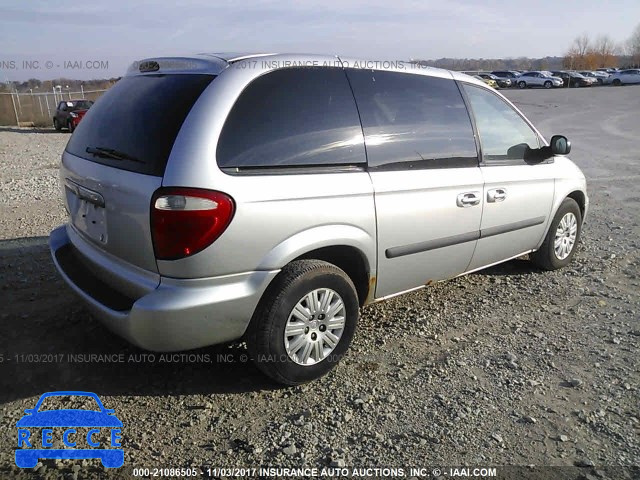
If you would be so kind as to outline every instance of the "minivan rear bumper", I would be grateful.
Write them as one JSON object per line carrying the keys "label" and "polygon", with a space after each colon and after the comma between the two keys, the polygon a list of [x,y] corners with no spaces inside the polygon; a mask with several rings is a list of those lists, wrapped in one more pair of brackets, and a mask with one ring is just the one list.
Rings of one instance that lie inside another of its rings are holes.
{"label": "minivan rear bumper", "polygon": [[81,298],[92,314],[111,330],[141,348],[157,352],[186,350],[231,341],[242,337],[262,295],[271,281],[280,271],[256,271],[210,278],[194,279],[183,279],[160,277],[159,286],[137,298],[133,298],[117,290],[93,273],[90,259],[86,258],[71,242],[65,225],[51,232],[49,244],[54,264],[65,281]]}

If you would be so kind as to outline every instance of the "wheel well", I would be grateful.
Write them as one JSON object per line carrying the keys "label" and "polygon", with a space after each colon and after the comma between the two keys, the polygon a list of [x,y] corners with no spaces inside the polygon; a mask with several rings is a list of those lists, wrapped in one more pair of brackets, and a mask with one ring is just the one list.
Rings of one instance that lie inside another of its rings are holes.
{"label": "wheel well", "polygon": [[581,217],[584,218],[585,210],[585,194],[581,191],[577,191],[571,192],[567,197],[572,199],[576,201],[580,209],[581,213]]}
{"label": "wheel well", "polygon": [[369,277],[370,273],[364,256],[361,251],[354,247],[342,245],[321,248],[311,251],[300,256],[294,260],[309,259],[313,259],[325,261],[334,265],[343,270],[351,279],[356,289],[360,306],[364,305],[369,292]]}

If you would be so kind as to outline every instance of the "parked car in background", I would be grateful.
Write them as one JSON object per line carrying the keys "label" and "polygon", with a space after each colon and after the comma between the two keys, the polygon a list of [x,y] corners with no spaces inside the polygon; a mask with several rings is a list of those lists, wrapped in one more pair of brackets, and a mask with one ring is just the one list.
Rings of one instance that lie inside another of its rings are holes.
{"label": "parked car in background", "polygon": [[[279,383],[295,385],[317,378],[331,370],[348,350],[362,306],[527,254],[541,269],[554,270],[568,265],[576,251],[588,205],[585,176],[568,157],[570,142],[558,134],[548,143],[516,107],[496,91],[469,75],[432,68],[406,71],[336,66],[335,56],[303,55],[272,55],[267,62],[256,62],[253,55],[210,54],[183,58],[158,58],[138,62],[101,98],[66,145],[60,168],[61,191],[69,221],[51,233],[49,244],[56,269],[94,315],[115,332],[142,348],[158,351],[181,351],[243,338],[257,367]],[[338,65],[369,65],[366,61],[344,57]]]}
{"label": "parked car in background", "polygon": [[533,71],[528,71],[519,76],[517,80],[517,84],[519,88],[542,87],[546,88],[561,87],[563,86],[563,81],[561,78],[552,76],[549,72]]}
{"label": "parked car in background", "polygon": [[512,87],[513,83],[511,79],[505,78],[501,78],[497,76],[490,73],[480,73],[477,75],[486,81],[491,80],[495,82],[499,88],[507,88]]}
{"label": "parked car in background", "polygon": [[611,84],[615,86],[620,86],[626,84],[635,84],[640,83],[640,69],[628,69],[619,71],[613,74],[607,79],[606,83]]}
{"label": "parked car in background", "polygon": [[69,132],[73,132],[88,110],[90,109],[94,102],[89,100],[80,100],[61,101],[58,105],[53,120],[54,128],[59,131],[63,128],[69,129]]}
{"label": "parked car in background", "polygon": [[605,72],[597,71],[580,71],[579,73],[588,78],[594,78],[596,81],[598,85],[603,85],[608,77],[609,77],[609,74]]}
{"label": "parked car in background", "polygon": [[490,78],[486,78],[480,75],[473,75],[473,77],[481,81],[482,81],[492,88],[496,89],[499,88],[498,84],[495,80]]}
{"label": "parked car in background", "polygon": [[597,80],[594,78],[585,77],[579,73],[571,71],[556,71],[551,72],[553,76],[563,79],[563,87],[589,87],[597,84]]}
{"label": "parked car in background", "polygon": [[609,74],[611,74],[615,73],[619,71],[617,68],[598,68],[597,67],[596,72],[601,72]]}
{"label": "parked car in background", "polygon": [[520,73],[516,71],[492,71],[491,74],[501,79],[507,80],[511,80],[512,86],[514,86],[517,84],[517,79],[520,75]]}

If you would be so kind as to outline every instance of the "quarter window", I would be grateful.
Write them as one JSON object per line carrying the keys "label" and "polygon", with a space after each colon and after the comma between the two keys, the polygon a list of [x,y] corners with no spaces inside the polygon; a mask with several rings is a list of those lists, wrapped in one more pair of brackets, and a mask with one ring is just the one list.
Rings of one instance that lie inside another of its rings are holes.
{"label": "quarter window", "polygon": [[449,79],[397,72],[346,69],[355,95],[364,131],[368,162],[371,168],[402,169],[467,167],[478,165],[477,152],[470,118],[460,92],[455,82]]}
{"label": "quarter window", "polygon": [[528,159],[532,154],[531,150],[540,148],[538,136],[516,111],[497,95],[483,88],[465,84],[464,88],[470,102],[481,142],[484,162],[488,164],[519,164]]}
{"label": "quarter window", "polygon": [[339,68],[322,68],[304,67],[277,70],[257,78],[244,90],[232,108],[221,133],[217,150],[217,163],[222,168],[245,168],[344,165],[362,164],[366,162],[362,132],[354,99],[343,70]]}

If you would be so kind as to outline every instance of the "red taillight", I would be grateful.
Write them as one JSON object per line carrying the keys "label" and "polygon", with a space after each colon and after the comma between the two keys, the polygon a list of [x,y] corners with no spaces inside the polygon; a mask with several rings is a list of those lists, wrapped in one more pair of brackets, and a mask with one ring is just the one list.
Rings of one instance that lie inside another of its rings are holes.
{"label": "red taillight", "polygon": [[222,192],[188,188],[162,188],[155,192],[151,205],[151,229],[156,259],[171,260],[187,257],[201,251],[210,245],[222,234],[229,224],[234,214],[234,204],[232,198]]}

